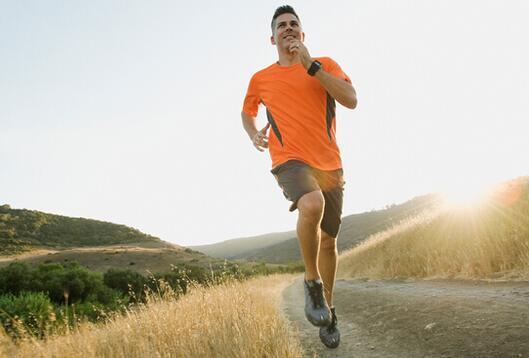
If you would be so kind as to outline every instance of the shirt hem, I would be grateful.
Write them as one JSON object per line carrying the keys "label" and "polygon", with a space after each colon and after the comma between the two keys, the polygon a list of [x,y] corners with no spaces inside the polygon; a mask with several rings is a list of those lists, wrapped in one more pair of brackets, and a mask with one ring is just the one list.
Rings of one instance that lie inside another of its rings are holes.
{"label": "shirt hem", "polygon": [[292,158],[288,158],[275,164],[276,165],[272,164],[272,168],[271,171],[275,170],[276,168],[285,163],[289,161],[294,160],[302,162],[307,165],[313,168],[324,171],[332,171],[336,170],[343,169],[343,166],[340,162],[340,165],[335,167],[333,166],[329,168],[323,168],[320,166],[303,159],[294,157]]}

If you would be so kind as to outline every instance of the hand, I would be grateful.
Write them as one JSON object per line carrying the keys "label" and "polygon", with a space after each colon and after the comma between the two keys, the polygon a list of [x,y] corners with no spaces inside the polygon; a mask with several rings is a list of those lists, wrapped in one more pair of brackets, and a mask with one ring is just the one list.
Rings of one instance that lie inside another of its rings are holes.
{"label": "hand", "polygon": [[313,60],[310,55],[306,46],[300,40],[294,39],[290,43],[289,47],[289,51],[293,54],[298,54],[301,62],[304,67],[308,70],[308,69],[311,65],[313,61]]}
{"label": "hand", "polygon": [[268,148],[268,140],[267,131],[270,126],[270,123],[267,123],[267,125],[253,136],[252,141],[255,148],[261,152],[265,151],[264,150],[263,148]]}

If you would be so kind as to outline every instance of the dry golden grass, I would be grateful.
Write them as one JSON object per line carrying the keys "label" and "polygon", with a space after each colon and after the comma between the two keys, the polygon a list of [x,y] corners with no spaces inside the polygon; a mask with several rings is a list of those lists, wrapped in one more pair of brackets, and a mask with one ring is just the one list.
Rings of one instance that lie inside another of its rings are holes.
{"label": "dry golden grass", "polygon": [[498,279],[529,279],[529,180],[525,177],[506,184],[486,203],[479,207],[468,209],[441,208],[435,212],[430,212],[408,220],[389,230],[374,235],[360,245],[344,253],[341,257],[338,275],[343,278],[431,278]]}
{"label": "dry golden grass", "polygon": [[98,325],[83,323],[74,331],[53,337],[44,342],[28,338],[16,346],[1,331],[0,336],[0,356],[29,357],[207,357],[298,357],[302,355],[299,341],[289,330],[288,322],[281,312],[279,305],[280,291],[291,282],[294,276],[290,275],[275,275],[243,282],[232,282],[207,288],[197,287],[179,299],[167,289],[162,295],[152,295],[144,306],[128,311],[126,315],[113,317],[107,323]]}

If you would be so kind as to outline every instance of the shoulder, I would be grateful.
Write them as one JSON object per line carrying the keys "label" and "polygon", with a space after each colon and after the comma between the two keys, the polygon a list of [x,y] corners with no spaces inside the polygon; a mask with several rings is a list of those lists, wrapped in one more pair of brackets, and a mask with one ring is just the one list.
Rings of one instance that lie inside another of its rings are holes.
{"label": "shoulder", "polygon": [[316,57],[313,59],[317,60],[325,66],[326,65],[336,65],[337,63],[330,57]]}
{"label": "shoulder", "polygon": [[335,62],[332,59],[332,58],[325,56],[320,56],[318,57],[314,57],[314,59],[319,61],[322,62],[328,62],[330,61]]}
{"label": "shoulder", "polygon": [[276,65],[275,63],[274,63],[254,73],[252,77],[251,76],[251,81],[253,81],[258,80],[264,76],[265,76],[273,71]]}

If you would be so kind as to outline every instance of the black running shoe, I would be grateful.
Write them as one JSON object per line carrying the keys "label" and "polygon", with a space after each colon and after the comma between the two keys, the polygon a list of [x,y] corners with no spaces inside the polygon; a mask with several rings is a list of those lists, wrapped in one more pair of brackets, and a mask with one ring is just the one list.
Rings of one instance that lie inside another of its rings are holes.
{"label": "black running shoe", "polygon": [[340,340],[340,333],[337,327],[337,319],[334,306],[331,310],[332,316],[332,320],[331,324],[325,327],[320,327],[319,333],[320,339],[324,345],[330,348],[335,348],[339,346]]}
{"label": "black running shoe", "polygon": [[318,278],[317,280],[304,280],[305,296],[305,315],[309,322],[316,326],[327,326],[332,323],[330,310],[325,300],[323,290],[323,282]]}

